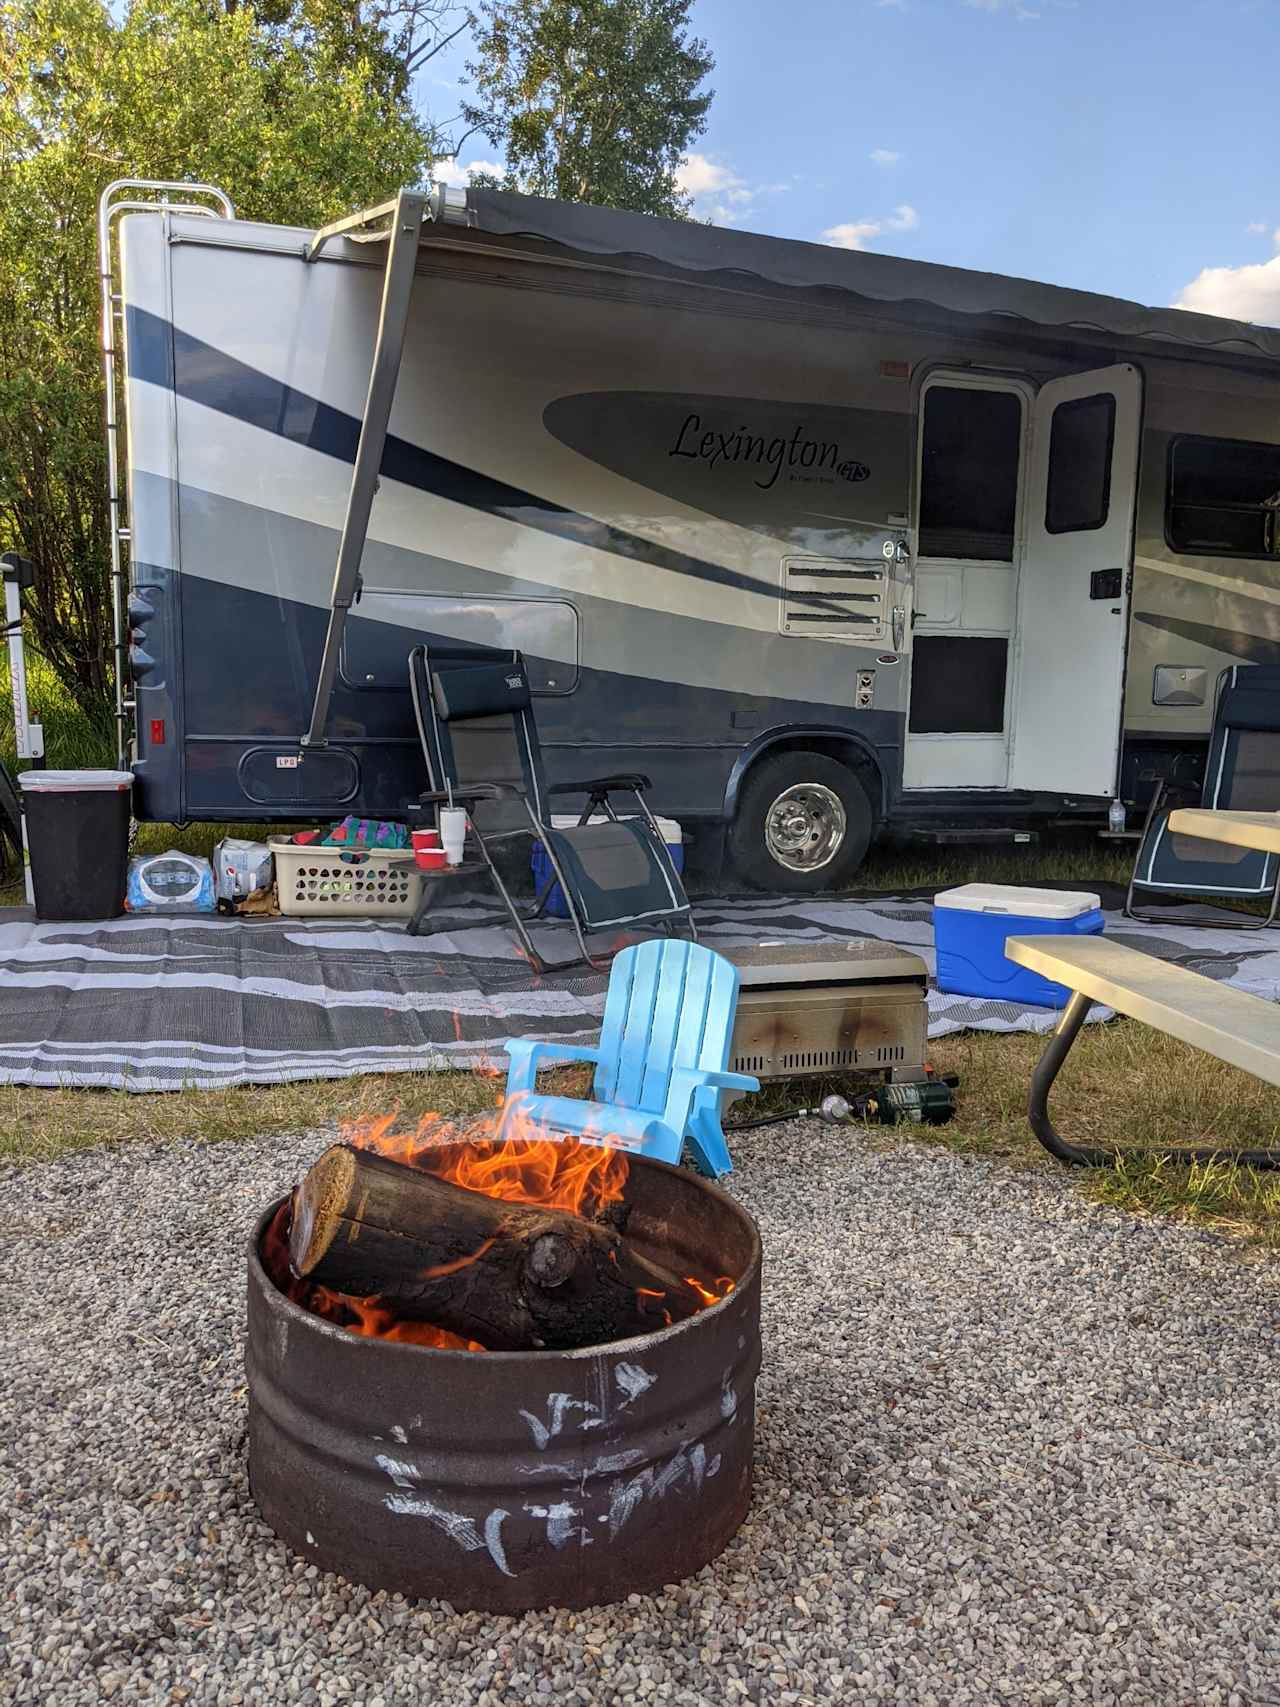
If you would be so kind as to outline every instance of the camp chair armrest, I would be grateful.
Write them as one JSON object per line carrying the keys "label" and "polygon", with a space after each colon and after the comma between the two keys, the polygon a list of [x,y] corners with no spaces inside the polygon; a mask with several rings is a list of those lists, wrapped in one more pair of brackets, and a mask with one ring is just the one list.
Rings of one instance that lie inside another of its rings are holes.
{"label": "camp chair armrest", "polygon": [[652,786],[650,779],[643,775],[636,773],[614,775],[583,781],[557,783],[549,786],[545,792],[554,795],[618,791],[642,792]]}
{"label": "camp chair armrest", "polygon": [[598,1063],[600,1058],[599,1046],[573,1046],[553,1041],[544,1041],[522,1038],[509,1038],[504,1041],[502,1047],[511,1059],[506,1090],[507,1097],[519,1092],[535,1090],[539,1064],[547,1058]]}
{"label": "camp chair armrest", "polygon": [[[513,785],[493,782],[487,782],[455,787],[452,793],[452,800],[456,803],[489,800],[505,797],[523,798],[523,791]],[[447,791],[435,790],[425,792],[414,799],[409,805],[416,806],[448,805],[451,797]]]}
{"label": "camp chair armrest", "polygon": [[745,1092],[759,1092],[760,1082],[756,1076],[696,1068],[677,1068],[672,1072],[670,1082],[671,1094],[689,1095],[701,1089],[729,1090]]}

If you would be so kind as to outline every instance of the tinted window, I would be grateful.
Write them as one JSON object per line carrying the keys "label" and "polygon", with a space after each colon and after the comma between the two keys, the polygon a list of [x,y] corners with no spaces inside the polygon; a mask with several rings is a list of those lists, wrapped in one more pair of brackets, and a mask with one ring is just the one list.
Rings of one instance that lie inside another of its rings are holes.
{"label": "tinted window", "polygon": [[909,728],[914,733],[1000,733],[1004,730],[1008,642],[1003,638],[947,636],[918,636],[914,639]]}
{"label": "tinted window", "polygon": [[1173,550],[1190,554],[1277,557],[1277,510],[1280,506],[1280,445],[1198,437],[1180,437],[1171,444],[1168,482],[1167,539]]}
{"label": "tinted window", "polygon": [[1021,431],[1021,402],[1016,394],[936,385],[925,393],[923,420],[919,552],[923,556],[1011,562],[1013,554]]}
{"label": "tinted window", "polygon": [[1055,534],[1096,529],[1104,525],[1109,511],[1111,470],[1115,422],[1115,398],[1110,393],[1061,403],[1053,412],[1051,422],[1045,523],[1047,533]]}

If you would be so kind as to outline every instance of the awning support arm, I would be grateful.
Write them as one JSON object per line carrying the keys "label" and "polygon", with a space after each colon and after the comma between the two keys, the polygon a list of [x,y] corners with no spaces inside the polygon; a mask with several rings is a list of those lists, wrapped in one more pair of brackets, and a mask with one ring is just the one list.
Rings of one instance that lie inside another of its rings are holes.
{"label": "awning support arm", "polygon": [[[353,468],[329,606],[329,619],[309,728],[301,743],[306,748],[326,745],[325,729],[336,679],[347,615],[357,595],[360,569],[401,362],[421,229],[428,205],[428,194],[402,190],[389,208],[393,213],[368,393]],[[305,255],[313,261],[321,248],[319,232]]]}

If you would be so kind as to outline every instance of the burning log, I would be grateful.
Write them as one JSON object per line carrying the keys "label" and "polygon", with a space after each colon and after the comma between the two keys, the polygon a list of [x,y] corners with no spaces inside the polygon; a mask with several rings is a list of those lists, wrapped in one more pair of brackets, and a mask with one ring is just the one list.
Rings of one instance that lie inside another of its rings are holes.
{"label": "burning log", "polygon": [[600,1344],[641,1334],[696,1314],[706,1300],[698,1288],[639,1253],[616,1226],[559,1208],[534,1206],[486,1195],[371,1151],[339,1143],[322,1154],[295,1191],[289,1247],[293,1273],[343,1294],[376,1298],[405,1318],[428,1321],[496,1350],[563,1349]]}

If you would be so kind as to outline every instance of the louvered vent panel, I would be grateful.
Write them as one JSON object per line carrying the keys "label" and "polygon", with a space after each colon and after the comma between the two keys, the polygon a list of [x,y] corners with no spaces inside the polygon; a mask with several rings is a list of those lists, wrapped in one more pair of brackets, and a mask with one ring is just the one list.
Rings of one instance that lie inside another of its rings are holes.
{"label": "louvered vent panel", "polygon": [[782,596],[779,607],[782,632],[790,635],[845,639],[876,644],[884,643],[888,636],[891,564],[882,558],[848,559],[789,557],[782,561]]}

